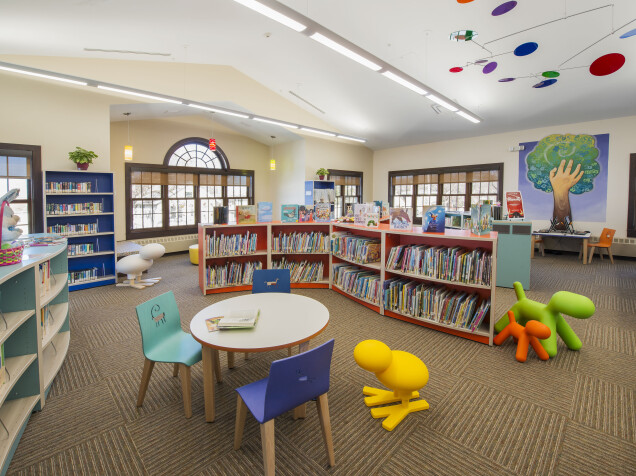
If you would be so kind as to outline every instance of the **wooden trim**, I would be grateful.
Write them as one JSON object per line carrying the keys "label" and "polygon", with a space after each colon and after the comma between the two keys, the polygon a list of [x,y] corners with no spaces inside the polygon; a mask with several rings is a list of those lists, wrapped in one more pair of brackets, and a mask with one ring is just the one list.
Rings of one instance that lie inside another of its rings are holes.
{"label": "wooden trim", "polygon": [[[189,138],[183,139],[174,144],[167,152],[165,156],[163,162],[164,166],[169,166],[169,161],[172,156],[176,150],[185,145],[193,143],[209,148],[209,140],[204,138],[196,137],[191,137]],[[229,162],[226,155],[217,143],[216,150],[214,151],[220,160],[223,167],[223,169],[229,169]],[[187,167],[179,167],[184,168],[192,169],[193,168]]]}
{"label": "wooden trim", "polygon": [[629,179],[628,186],[628,206],[627,229],[627,237],[636,237],[636,153],[632,153],[630,156]]}

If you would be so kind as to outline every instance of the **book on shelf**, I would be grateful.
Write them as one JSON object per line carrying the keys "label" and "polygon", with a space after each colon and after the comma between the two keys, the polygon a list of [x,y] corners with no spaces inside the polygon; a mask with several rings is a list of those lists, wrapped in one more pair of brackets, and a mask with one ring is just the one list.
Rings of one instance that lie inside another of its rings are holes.
{"label": "book on shelf", "polygon": [[331,218],[331,205],[327,203],[317,203],[314,207],[314,222],[330,222]]}
{"label": "book on shelf", "polygon": [[357,203],[353,205],[354,215],[354,225],[362,226],[366,226],[366,217],[367,213],[373,213],[373,206],[369,206],[369,204],[363,203]]}
{"label": "book on shelf", "polygon": [[347,232],[332,232],[331,239],[331,248],[334,256],[339,257],[362,264],[379,262],[381,251],[381,242],[376,239],[353,235]]}
{"label": "book on shelf", "polygon": [[383,221],[389,218],[390,212],[389,202],[385,201],[376,200],[373,202],[376,207],[378,207],[380,215],[380,220]]}
{"label": "book on shelf", "polygon": [[39,267],[40,289],[40,297],[44,296],[48,292],[50,291],[51,287],[51,277],[50,260],[40,264]]}
{"label": "book on shelf", "polygon": [[236,224],[255,224],[257,215],[257,205],[238,205],[236,208]]}
{"label": "book on shelf", "polygon": [[285,233],[279,232],[278,236],[272,236],[272,251],[276,252],[295,253],[310,253],[314,252],[323,253],[329,252],[330,245],[328,235],[320,232],[313,231],[311,232],[299,232]]}
{"label": "book on shelf", "polygon": [[92,182],[46,182],[45,193],[92,193]]}
{"label": "book on shelf", "polygon": [[518,191],[514,192],[505,192],[507,212],[509,218],[524,218],[524,214],[523,203],[521,192]]}
{"label": "book on shelf", "polygon": [[289,261],[286,257],[282,257],[280,261],[272,260],[272,269],[288,269],[290,272],[290,281],[293,283],[301,283],[318,282],[324,279],[324,265],[322,261],[310,261],[306,260],[298,261]]}
{"label": "book on shelf", "polygon": [[413,212],[412,208],[394,207],[396,208],[390,208],[389,217],[389,221],[390,229],[401,230],[411,230],[413,222]]}
{"label": "book on shelf", "polygon": [[207,288],[216,288],[230,286],[247,285],[251,285],[253,281],[253,272],[257,269],[262,269],[262,263],[258,261],[241,263],[232,261],[223,265],[207,266],[205,275]]}
{"label": "book on shelf", "polygon": [[300,205],[298,212],[298,222],[314,222],[314,205]]}
{"label": "book on shelf", "polygon": [[218,327],[220,330],[233,329],[241,329],[254,328],[260,315],[260,309],[244,309],[242,310],[231,310],[227,316],[223,316],[218,322]]}
{"label": "book on shelf", "polygon": [[352,265],[341,263],[337,263],[332,265],[333,275],[333,281],[336,286],[345,292],[376,305],[380,305],[380,278],[379,273],[367,270],[364,270]]}
{"label": "book on shelf", "polygon": [[433,206],[425,206],[423,211],[422,222],[422,232],[432,232],[443,233],[445,230],[445,207],[437,205]]}
{"label": "book on shelf", "polygon": [[267,222],[271,222],[273,219],[273,202],[258,202],[257,207],[257,221],[260,223]]}
{"label": "book on shelf", "polygon": [[217,236],[217,230],[214,228],[213,234],[205,234],[205,257],[219,257],[243,255],[252,254],[256,252],[258,233],[252,233],[248,230],[244,235],[238,234],[229,235],[219,232]]}
{"label": "book on shelf", "polygon": [[40,324],[42,331],[42,337],[46,336],[49,330],[50,325],[52,320],[51,313],[48,305],[40,309]]}
{"label": "book on shelf", "polygon": [[371,228],[377,228],[379,227],[380,219],[380,214],[377,212],[368,212],[366,213],[365,214],[365,226]]}
{"label": "book on shelf", "polygon": [[492,227],[491,204],[483,203],[471,207],[471,232],[476,235],[482,235],[490,233],[492,231]]}
{"label": "book on shelf", "polygon": [[281,206],[281,221],[289,223],[294,222],[298,222],[298,205],[294,204],[285,204]]}

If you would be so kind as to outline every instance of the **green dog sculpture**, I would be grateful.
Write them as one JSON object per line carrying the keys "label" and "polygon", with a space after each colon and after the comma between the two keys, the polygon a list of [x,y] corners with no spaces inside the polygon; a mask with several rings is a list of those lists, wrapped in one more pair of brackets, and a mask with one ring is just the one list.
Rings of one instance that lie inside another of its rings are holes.
{"label": "green dog sculpture", "polygon": [[[582,346],[581,341],[565,320],[561,313],[580,319],[590,318],[595,313],[595,305],[588,297],[565,291],[556,292],[551,298],[547,305],[526,298],[521,282],[514,282],[514,287],[518,301],[511,308],[519,323],[524,326],[529,320],[536,320],[548,326],[552,332],[549,338],[540,340],[542,345],[551,358],[557,355],[557,334],[561,337],[570,350],[579,350]],[[506,313],[495,325],[495,331],[500,332],[510,323]]]}

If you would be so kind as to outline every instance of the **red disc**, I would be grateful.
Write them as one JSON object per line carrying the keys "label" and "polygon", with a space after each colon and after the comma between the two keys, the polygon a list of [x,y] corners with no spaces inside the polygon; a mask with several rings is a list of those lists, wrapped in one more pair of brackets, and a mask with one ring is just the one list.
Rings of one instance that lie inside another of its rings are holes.
{"label": "red disc", "polygon": [[616,53],[612,53],[600,57],[591,64],[589,69],[591,74],[597,76],[603,76],[611,74],[619,70],[625,64],[625,58],[622,54]]}
{"label": "red disc", "polygon": [[462,67],[461,67],[454,67],[449,69],[449,71],[452,73],[458,73],[464,70],[463,69]]}
{"label": "red disc", "polygon": [[458,3],[463,4],[469,3],[473,1],[474,0],[457,0]]}

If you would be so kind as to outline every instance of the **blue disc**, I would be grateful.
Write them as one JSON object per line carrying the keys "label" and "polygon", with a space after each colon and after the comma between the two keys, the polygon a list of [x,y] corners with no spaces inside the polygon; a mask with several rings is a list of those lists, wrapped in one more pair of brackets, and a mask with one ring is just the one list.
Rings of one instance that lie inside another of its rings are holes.
{"label": "blue disc", "polygon": [[539,45],[535,42],[528,42],[518,46],[514,51],[514,55],[517,56],[525,56],[530,54],[537,50],[538,46]]}
{"label": "blue disc", "polygon": [[623,39],[636,35],[636,29],[634,29],[632,30],[627,32],[620,36],[619,38]]}
{"label": "blue disc", "polygon": [[543,88],[552,85],[557,82],[557,79],[551,78],[553,79],[548,79],[538,83],[533,86],[533,88]]}
{"label": "blue disc", "polygon": [[507,77],[509,78],[503,78],[498,80],[498,82],[510,82],[515,80],[517,78],[513,78]]}

